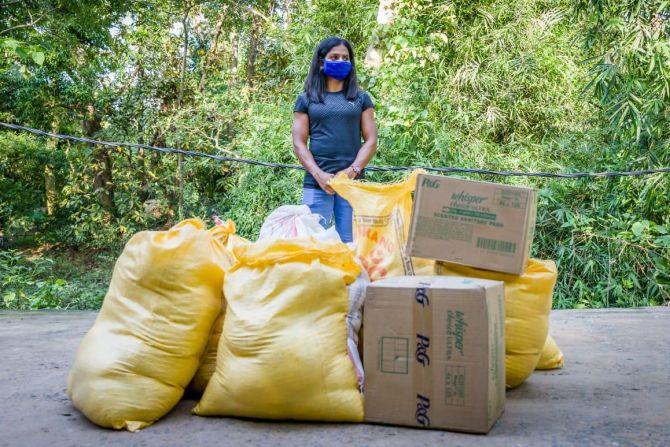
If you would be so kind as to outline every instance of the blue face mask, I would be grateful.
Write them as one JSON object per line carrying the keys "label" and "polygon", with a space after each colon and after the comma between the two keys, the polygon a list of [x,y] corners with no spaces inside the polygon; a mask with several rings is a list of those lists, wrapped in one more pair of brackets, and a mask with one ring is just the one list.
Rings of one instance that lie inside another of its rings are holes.
{"label": "blue face mask", "polygon": [[326,59],[322,59],[324,64],[323,69],[323,73],[328,76],[338,80],[343,80],[348,76],[352,69],[352,65],[350,61],[333,61]]}

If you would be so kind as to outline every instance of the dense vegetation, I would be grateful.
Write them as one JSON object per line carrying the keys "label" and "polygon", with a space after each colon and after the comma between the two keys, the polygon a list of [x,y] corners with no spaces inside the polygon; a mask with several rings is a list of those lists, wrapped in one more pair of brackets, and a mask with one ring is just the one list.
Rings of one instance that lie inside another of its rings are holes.
{"label": "dense vegetation", "polygon": [[[375,164],[483,167],[535,171],[626,170],[670,166],[670,5],[665,1],[563,0],[450,1],[426,0],[381,1],[392,22],[377,23],[378,0],[115,1],[107,0],[29,0],[0,6],[0,120],[62,133],[295,163],[290,141],[291,112],[317,41],[328,35],[340,35],[353,42],[361,84],[374,98],[381,139]],[[253,237],[265,215],[277,205],[299,201],[301,173],[60,141],[2,129],[0,139],[0,308],[99,307],[115,259],[127,238],[139,230],[165,227],[188,215],[207,219],[213,211],[235,220],[242,235]],[[650,305],[670,302],[670,174],[634,178],[579,180],[476,177],[536,186],[542,193],[533,255],[557,260],[561,271],[553,305],[558,308]],[[363,64],[367,47],[376,48],[382,56],[381,65]],[[400,174],[374,174],[372,180],[391,180]]]}

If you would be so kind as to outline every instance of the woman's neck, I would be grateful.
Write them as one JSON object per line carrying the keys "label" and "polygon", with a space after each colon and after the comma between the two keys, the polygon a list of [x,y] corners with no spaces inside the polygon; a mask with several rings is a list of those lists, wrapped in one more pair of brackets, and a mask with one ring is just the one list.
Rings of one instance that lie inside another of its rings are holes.
{"label": "woman's neck", "polygon": [[326,77],[327,83],[326,90],[329,92],[338,92],[344,89],[343,88],[344,81],[335,79],[330,77]]}

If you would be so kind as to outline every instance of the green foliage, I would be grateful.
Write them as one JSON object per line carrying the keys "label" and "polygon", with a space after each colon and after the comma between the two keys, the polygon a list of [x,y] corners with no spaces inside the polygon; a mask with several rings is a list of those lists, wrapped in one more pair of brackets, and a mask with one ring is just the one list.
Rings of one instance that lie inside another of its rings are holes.
{"label": "green foliage", "polygon": [[[46,150],[43,142],[29,136],[9,133],[2,133],[0,137],[0,226],[5,237],[22,238],[27,235],[43,231],[48,222],[46,210],[42,207],[44,192],[43,185],[34,185],[34,179],[42,177],[44,172],[44,167],[48,162],[62,168],[62,156],[58,153],[53,154]],[[26,188],[26,184],[33,187]]]}
{"label": "green foliage", "polygon": [[42,48],[37,45],[27,45],[14,39],[8,38],[0,38],[0,49],[5,53],[5,57],[15,59],[15,67],[22,76],[27,77],[29,74],[28,65],[35,64],[38,66],[42,66],[45,59],[45,54]]}
{"label": "green foliage", "polygon": [[[658,225],[648,220],[639,220],[640,214],[634,201],[624,206],[619,203],[621,190],[631,186],[631,181],[610,182],[606,185],[595,185],[588,181],[579,181],[572,184],[567,184],[554,181],[541,190],[535,248],[536,255],[545,258],[556,259],[559,269],[559,276],[554,305],[559,308],[584,307],[621,307],[659,305],[670,301],[670,241],[667,225]],[[565,205],[569,198],[573,201],[569,207]]]}
{"label": "green foliage", "polygon": [[52,254],[40,254],[29,260],[25,253],[15,250],[0,251],[0,309],[85,309],[98,308],[102,303],[111,275],[112,255],[84,255],[71,252]]}
{"label": "green foliage", "polygon": [[591,79],[585,89],[592,90],[603,106],[612,134],[623,139],[632,138],[647,145],[659,139],[670,138],[670,106],[670,3],[666,1],[638,0],[624,2],[612,0],[581,0],[575,4],[585,23],[584,43],[593,56],[589,59]]}
{"label": "green foliage", "polygon": [[[394,18],[388,25],[376,25],[378,0],[246,1],[144,2],[141,9],[122,1],[55,2],[44,0],[13,5],[0,13],[0,119],[58,132],[296,164],[291,143],[292,106],[306,74],[315,45],[326,35],[340,35],[353,42],[361,85],[374,97],[380,145],[374,164],[454,166],[533,171],[626,170],[670,165],[668,3],[661,1],[489,1],[394,0],[391,6]],[[184,158],[180,172],[176,156],[41,139],[6,131],[0,134],[0,238],[11,246],[56,244],[43,258],[16,251],[2,252],[1,296],[9,308],[97,306],[111,271],[111,260],[135,231],[169,227],[182,215],[208,219],[212,212],[234,220],[241,235],[254,239],[265,216],[277,206],[300,201],[302,172]],[[557,180],[471,176],[478,179],[536,186],[541,192],[534,256],[557,260],[560,274],[553,305],[560,308],[651,305],[670,303],[670,175],[657,175],[638,178]],[[61,272],[59,253],[102,250],[94,264]],[[379,49],[384,59],[380,68],[363,65],[365,51],[371,44]],[[28,26],[4,32],[19,23],[27,24],[41,15],[40,29]],[[371,174],[374,181],[395,180],[403,174]]]}

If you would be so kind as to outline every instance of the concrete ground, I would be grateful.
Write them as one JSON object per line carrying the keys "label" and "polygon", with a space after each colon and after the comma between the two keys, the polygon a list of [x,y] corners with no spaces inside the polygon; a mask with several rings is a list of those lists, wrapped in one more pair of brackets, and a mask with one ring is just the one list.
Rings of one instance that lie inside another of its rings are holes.
{"label": "concrete ground", "polygon": [[516,446],[611,445],[616,446],[639,445],[670,446],[670,307],[626,310],[553,311],[551,331],[566,356],[566,367],[561,370],[535,373],[524,385],[507,393],[506,411],[491,432],[485,436],[374,425],[263,422],[222,418],[206,418],[189,415],[196,401],[186,400],[160,422],[138,433],[117,432],[96,427],[75,410],[66,397],[66,378],[77,346],[95,318],[94,312],[0,312],[0,446],[156,445],[161,446],[280,445],[304,446],[319,445],[381,445]]}

